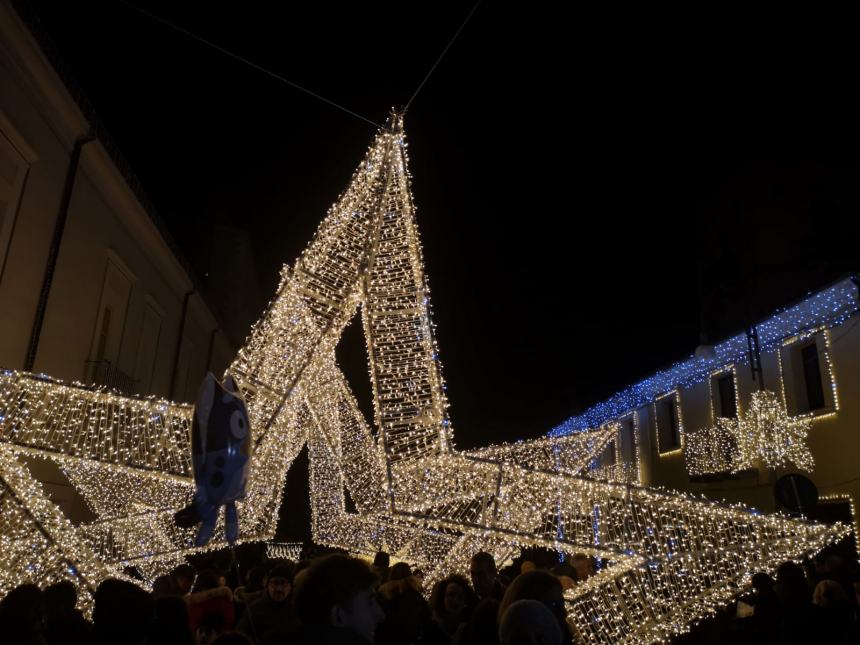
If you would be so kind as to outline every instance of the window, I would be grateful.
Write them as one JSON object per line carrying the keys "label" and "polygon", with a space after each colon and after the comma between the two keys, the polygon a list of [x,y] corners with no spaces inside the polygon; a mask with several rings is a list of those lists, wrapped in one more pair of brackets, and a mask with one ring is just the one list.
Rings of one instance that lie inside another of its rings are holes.
{"label": "window", "polygon": [[624,463],[633,463],[635,459],[635,436],[634,438],[635,426],[632,417],[622,421],[621,426],[620,437],[619,454],[620,460]]}
{"label": "window", "polygon": [[84,378],[88,382],[111,386],[126,392],[131,392],[132,378],[117,369],[123,346],[123,338],[126,314],[132,287],[133,277],[115,253],[109,250],[100,303],[97,312],[89,360],[86,361]]}
{"label": "window", "polygon": [[714,417],[731,418],[737,418],[737,404],[734,371],[718,374],[712,379],[711,388]]}
{"label": "window", "polygon": [[782,370],[783,390],[788,413],[792,415],[811,414],[819,415],[834,412],[837,408],[835,389],[830,363],[827,332],[820,332],[810,337],[790,340],[780,351],[780,365]]}
{"label": "window", "polygon": [[607,443],[598,458],[597,466],[600,468],[607,466],[614,466],[616,463],[616,448],[614,440]]}
{"label": "window", "polygon": [[811,344],[800,349],[801,358],[803,373],[803,378],[806,396],[805,401],[805,411],[809,411],[821,409],[825,407],[823,390],[821,383],[821,374],[819,362],[818,351],[816,344]]}
{"label": "window", "polygon": [[139,394],[151,394],[153,372],[157,353],[162,321],[164,313],[153,300],[148,298],[143,318],[140,337],[138,345],[137,356],[134,375]]}
{"label": "window", "polygon": [[677,392],[656,400],[655,406],[657,430],[657,440],[658,452],[662,454],[673,451],[681,447],[681,436],[680,421],[678,417],[677,402]]}

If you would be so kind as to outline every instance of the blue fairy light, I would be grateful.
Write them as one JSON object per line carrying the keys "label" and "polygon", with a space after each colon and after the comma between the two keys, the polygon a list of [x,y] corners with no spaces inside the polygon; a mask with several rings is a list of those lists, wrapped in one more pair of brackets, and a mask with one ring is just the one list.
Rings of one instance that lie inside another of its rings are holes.
{"label": "blue fairy light", "polygon": [[[684,389],[707,380],[714,371],[733,363],[746,364],[748,357],[747,332],[742,332],[714,346],[714,357],[706,358],[693,356],[628,387],[610,398],[590,408],[583,414],[569,418],[550,431],[549,436],[562,436],[595,428],[626,413],[651,403],[658,397],[676,388]],[[756,326],[762,352],[778,348],[784,339],[811,329],[837,327],[860,310],[857,287],[850,277],[814,294],[797,304],[780,311]]]}

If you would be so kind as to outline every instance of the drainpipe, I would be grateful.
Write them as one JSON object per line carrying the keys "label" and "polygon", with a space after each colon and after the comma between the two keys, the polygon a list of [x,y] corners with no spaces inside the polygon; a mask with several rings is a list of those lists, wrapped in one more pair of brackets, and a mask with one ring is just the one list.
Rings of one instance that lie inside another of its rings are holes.
{"label": "drainpipe", "polygon": [[207,353],[206,364],[206,370],[211,372],[211,363],[214,345],[215,336],[218,330],[218,327],[216,327],[211,330],[210,336]]}
{"label": "drainpipe", "polygon": [[173,366],[168,394],[169,399],[174,396],[174,391],[177,375],[179,359],[184,333],[190,297],[196,292],[193,288],[184,294],[183,304],[178,337],[174,354]]}
{"label": "drainpipe", "polygon": [[82,149],[84,145],[96,139],[94,131],[91,127],[87,133],[78,137],[75,141],[71,153],[60,203],[50,247],[48,252],[42,284],[24,365],[24,371],[32,372],[37,353],[49,295],[51,287],[66,223],[68,218],[70,204],[76,179]]}

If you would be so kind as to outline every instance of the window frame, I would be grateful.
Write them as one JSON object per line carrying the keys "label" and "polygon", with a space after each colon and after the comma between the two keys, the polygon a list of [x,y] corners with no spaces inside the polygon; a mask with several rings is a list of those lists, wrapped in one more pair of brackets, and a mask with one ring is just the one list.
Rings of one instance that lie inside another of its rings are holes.
{"label": "window frame", "polygon": [[[681,401],[680,390],[676,388],[656,398],[652,404],[653,419],[655,431],[655,439],[658,456],[663,457],[678,454],[683,452],[684,442],[684,437],[683,418],[681,412]],[[678,444],[665,449],[661,448],[661,438],[659,405],[664,403],[667,398],[672,398],[674,409],[675,428],[678,438]]]}
{"label": "window frame", "polygon": [[[813,418],[820,418],[834,415],[839,409],[839,400],[831,353],[831,339],[829,330],[818,328],[789,338],[784,341],[778,352],[781,393],[787,412],[791,416],[801,416]],[[824,401],[824,407],[815,409],[805,409],[803,404],[807,399],[807,385],[802,360],[802,351],[811,345],[817,348],[820,383]]]}
{"label": "window frame", "polygon": [[[741,417],[741,412],[737,367],[734,363],[725,367],[710,373],[709,386],[711,421],[712,425],[716,424],[717,418],[733,418],[737,419]],[[732,378],[734,392],[735,406],[735,417],[724,417],[722,407],[722,403],[719,388],[719,381],[729,376]]]}

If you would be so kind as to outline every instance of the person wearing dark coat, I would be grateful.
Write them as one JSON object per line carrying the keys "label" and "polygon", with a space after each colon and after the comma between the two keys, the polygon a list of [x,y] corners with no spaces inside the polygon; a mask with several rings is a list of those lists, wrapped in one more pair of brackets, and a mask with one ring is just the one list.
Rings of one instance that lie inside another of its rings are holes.
{"label": "person wearing dark coat", "polygon": [[41,590],[35,584],[22,584],[11,590],[0,602],[0,637],[3,643],[14,643],[18,645],[45,645],[44,632],[44,604]]}
{"label": "person wearing dark coat", "polygon": [[102,645],[139,645],[146,642],[147,636],[154,617],[154,600],[150,594],[128,581],[108,578],[102,581],[97,588],[94,597],[92,643]]}
{"label": "person wearing dark coat", "polygon": [[[420,642],[423,633],[432,617],[429,605],[421,592],[421,585],[417,578],[410,575],[404,578],[395,578],[380,586],[378,592],[379,601],[385,615],[383,622],[378,626],[375,637],[376,645],[414,645]],[[391,570],[391,577],[397,576],[396,565]]]}
{"label": "person wearing dark coat", "polygon": [[263,643],[269,633],[285,634],[294,631],[298,624],[292,604],[291,594],[293,582],[293,568],[286,564],[281,564],[274,567],[266,576],[265,591],[261,598],[251,603],[244,612],[237,626],[237,630],[247,636],[255,643]]}
{"label": "person wearing dark coat", "polygon": [[76,608],[77,600],[77,591],[75,585],[69,581],[63,581],[51,585],[44,589],[43,594],[46,616],[46,623],[45,638],[49,645],[73,645],[89,643],[92,626]]}
{"label": "person wearing dark coat", "polygon": [[285,642],[298,645],[320,645],[324,643],[336,643],[344,645],[368,645],[373,643],[377,626],[385,617],[378,602],[376,592],[377,577],[363,561],[343,555],[335,554],[320,558],[301,574],[296,582],[294,605],[302,627]]}

